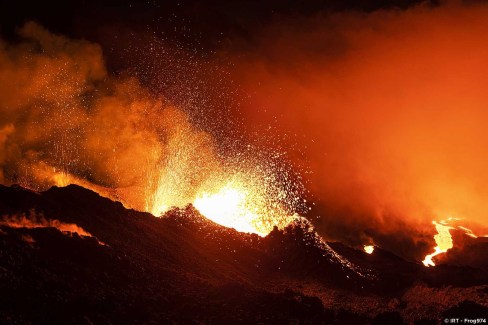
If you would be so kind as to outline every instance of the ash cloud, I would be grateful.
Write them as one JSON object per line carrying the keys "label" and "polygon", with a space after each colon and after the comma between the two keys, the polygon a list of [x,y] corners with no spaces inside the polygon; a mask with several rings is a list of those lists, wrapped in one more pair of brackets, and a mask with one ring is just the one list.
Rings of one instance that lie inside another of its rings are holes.
{"label": "ash cloud", "polygon": [[488,122],[488,94],[486,87],[488,72],[488,21],[488,6],[484,4],[447,4],[439,6],[420,5],[404,10],[381,10],[370,13],[348,12],[301,17],[279,16],[254,34],[251,41],[236,38],[223,53],[232,57],[235,67],[232,73],[249,96],[249,101],[243,103],[247,129],[258,130],[271,125],[281,133],[296,135],[286,146],[290,148],[292,160],[305,166],[311,173],[306,175],[316,203],[312,216],[319,214],[321,218],[315,222],[319,230],[328,238],[356,244],[372,242],[418,260],[433,246],[432,236],[435,231],[430,221],[459,217],[478,224],[479,229],[488,226],[488,174],[486,170],[488,159],[486,126]]}

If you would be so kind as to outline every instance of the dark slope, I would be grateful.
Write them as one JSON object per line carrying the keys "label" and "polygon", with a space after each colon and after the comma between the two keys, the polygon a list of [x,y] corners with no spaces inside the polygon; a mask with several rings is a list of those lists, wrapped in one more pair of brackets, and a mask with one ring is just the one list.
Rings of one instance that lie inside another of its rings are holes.
{"label": "dark slope", "polygon": [[77,186],[64,188],[53,188],[43,193],[37,193],[18,188],[0,187],[0,210],[2,215],[28,213],[33,210],[45,217],[79,225],[106,244],[101,246],[94,238],[65,235],[53,228],[30,229],[2,227],[0,238],[0,293],[0,323],[120,323],[149,322],[164,323],[173,321],[184,322],[196,321],[209,322],[281,323],[299,319],[314,323],[327,317],[320,300],[289,292],[275,292],[260,288],[261,274],[259,270],[249,273],[262,258],[263,253],[252,246],[257,236],[243,235],[212,223],[190,210],[173,212],[166,219],[158,219],[148,214],[125,209],[120,205]]}
{"label": "dark slope", "polygon": [[190,206],[183,210],[175,209],[167,213],[164,218],[156,218],[149,214],[125,209],[121,204],[102,197],[93,192],[74,185],[63,188],[54,187],[44,193],[37,193],[17,188],[9,189],[5,187],[1,189],[0,210],[4,214],[28,213],[33,209],[39,214],[68,223],[77,224],[114,249],[120,249],[136,257],[163,268],[168,268],[182,273],[189,272],[212,283],[221,283],[227,281],[236,281],[258,285],[265,279],[279,275],[300,276],[305,274],[319,276],[330,284],[355,288],[355,284],[348,282],[361,281],[362,277],[348,267],[328,246],[318,247],[315,234],[309,229],[310,225],[305,222],[291,226],[284,231],[274,231],[271,235],[264,239],[256,235],[246,234],[218,225],[203,217]]}
{"label": "dark slope", "polygon": [[[488,284],[488,277],[487,270],[481,267],[477,268],[473,267],[469,264],[439,264],[438,266],[427,268],[418,263],[406,261],[390,252],[377,247],[372,254],[366,254],[362,251],[356,250],[341,243],[337,242],[328,243],[330,247],[356,265],[367,267],[370,273],[376,276],[377,280],[372,285],[376,288],[375,292],[392,293],[396,294],[420,281],[434,287],[454,286],[461,287],[467,287]],[[478,264],[481,265],[488,259],[488,251],[483,252],[479,251],[478,260]]]}
{"label": "dark slope", "polygon": [[[350,318],[369,320],[365,317],[328,309],[319,298],[308,296],[300,288],[305,284],[328,291],[340,291],[347,295],[395,296],[415,282],[430,276],[422,266],[404,261],[390,253],[378,250],[371,256],[336,243],[331,243],[332,247],[321,241],[306,220],[301,220],[281,231],[276,229],[263,239],[256,235],[244,234],[218,225],[203,217],[191,207],[172,210],[163,218],[156,218],[149,214],[126,209],[119,203],[111,201],[83,188],[73,185],[63,188],[53,188],[40,194],[18,187],[0,187],[0,216],[18,215],[22,214],[76,224],[97,238],[81,237],[76,234],[66,235],[53,228],[26,229],[0,226],[0,323],[160,323],[175,322],[234,323],[323,323],[340,322]],[[476,278],[480,273],[473,269],[466,280],[472,284],[486,283],[486,278]],[[438,281],[438,285],[453,284],[450,275]],[[466,268],[459,268],[459,277]]]}

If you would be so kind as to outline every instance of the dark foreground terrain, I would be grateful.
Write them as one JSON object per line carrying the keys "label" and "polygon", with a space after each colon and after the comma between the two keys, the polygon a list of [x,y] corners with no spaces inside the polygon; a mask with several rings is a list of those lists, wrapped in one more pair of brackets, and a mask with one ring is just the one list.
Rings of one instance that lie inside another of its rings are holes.
{"label": "dark foreground terrain", "polygon": [[[126,209],[121,205],[83,188],[73,185],[37,193],[16,186],[10,187],[0,186],[0,268],[0,324],[46,324],[207,323],[228,324],[235,323],[290,324],[437,324],[447,318],[488,318],[488,270],[486,266],[486,242],[476,246],[483,262],[473,266],[442,265],[428,269],[419,264],[409,262],[378,248],[370,255],[338,243],[323,243],[306,220],[300,220],[281,231],[276,229],[265,238],[241,233],[218,225],[201,216],[192,207],[167,213],[164,218],[156,218],[149,214]],[[53,228],[53,220],[81,227],[93,237],[83,236]],[[48,226],[30,228],[11,225],[8,220],[23,218]]]}

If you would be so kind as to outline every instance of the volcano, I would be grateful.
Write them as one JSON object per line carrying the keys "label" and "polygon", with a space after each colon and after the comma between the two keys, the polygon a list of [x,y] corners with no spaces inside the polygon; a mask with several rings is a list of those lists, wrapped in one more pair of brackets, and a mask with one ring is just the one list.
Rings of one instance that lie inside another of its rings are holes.
{"label": "volcano", "polygon": [[[298,219],[283,230],[275,229],[265,237],[240,232],[217,224],[202,216],[190,205],[183,209],[172,209],[159,219],[148,213],[127,209],[120,203],[112,201],[80,186],[55,187],[43,192],[35,192],[15,185],[10,187],[0,186],[0,213],[3,221],[0,227],[0,284],[1,288],[0,319],[1,323],[176,323],[308,323],[312,324],[411,323],[421,321],[434,324],[443,317],[478,315],[487,316],[488,279],[486,266],[440,265],[434,268],[426,268],[419,264],[410,262],[377,247],[371,255],[338,242],[330,243],[323,241],[306,219]],[[23,224],[14,224],[8,220],[24,220]],[[68,230],[58,225],[77,225]]]}
{"label": "volcano", "polygon": [[1,1],[0,23],[0,324],[408,324],[487,323],[488,313],[488,150],[488,93],[485,88],[488,72],[488,4],[476,1],[432,1],[404,0],[370,1],[149,1],[77,0],[64,5],[54,1]]}

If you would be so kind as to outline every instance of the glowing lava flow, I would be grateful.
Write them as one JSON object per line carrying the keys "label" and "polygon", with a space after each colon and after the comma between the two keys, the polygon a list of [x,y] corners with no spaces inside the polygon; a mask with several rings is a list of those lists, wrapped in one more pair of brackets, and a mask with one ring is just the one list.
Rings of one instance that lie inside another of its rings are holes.
{"label": "glowing lava flow", "polygon": [[427,267],[432,266],[436,266],[432,259],[434,257],[442,253],[446,252],[453,247],[453,243],[451,235],[449,230],[454,228],[447,225],[443,220],[440,224],[435,221],[433,221],[433,225],[434,224],[438,233],[433,237],[437,245],[434,249],[434,253],[427,255],[423,261],[423,264]]}
{"label": "glowing lava flow", "polygon": [[423,261],[423,264],[427,267],[432,266],[436,266],[432,258],[440,254],[445,253],[450,249],[453,248],[453,241],[450,232],[451,229],[455,229],[463,231],[465,235],[469,236],[473,238],[478,238],[477,234],[474,234],[472,230],[465,227],[453,224],[453,223],[463,219],[455,218],[450,218],[439,223],[432,221],[436,228],[437,234],[433,237],[437,245],[434,249],[434,253],[427,255]]}

